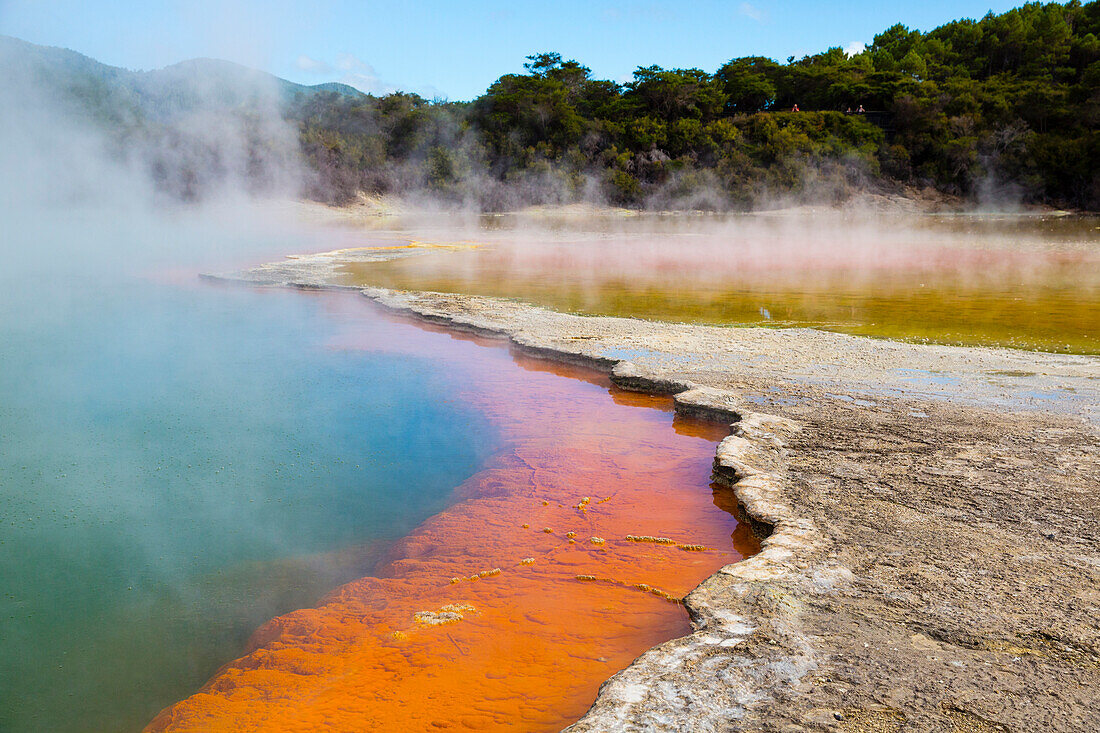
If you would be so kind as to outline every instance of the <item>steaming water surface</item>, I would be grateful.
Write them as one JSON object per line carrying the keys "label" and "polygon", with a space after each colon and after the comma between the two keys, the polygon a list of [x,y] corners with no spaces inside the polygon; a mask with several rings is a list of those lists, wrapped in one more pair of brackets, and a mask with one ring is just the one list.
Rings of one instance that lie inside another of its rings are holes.
{"label": "steaming water surface", "polygon": [[[361,234],[300,229],[276,213],[238,225],[231,219],[110,215],[77,211],[44,219],[3,212],[17,235],[0,287],[0,495],[4,633],[0,640],[0,729],[14,731],[155,730],[237,730],[276,720],[308,729],[323,727],[433,728],[456,721],[473,728],[558,730],[584,713],[602,682],[643,651],[688,629],[686,613],[675,601],[716,569],[756,550],[728,489],[707,486],[715,442],[729,429],[672,417],[670,400],[614,391],[606,377],[511,356],[508,351],[387,317],[356,295],[251,289],[199,282],[195,272],[275,259],[277,254],[353,246]],[[419,623],[420,614],[458,603],[469,618],[438,632]],[[213,676],[210,694],[191,695]]]}
{"label": "steaming water surface", "polygon": [[[609,409],[605,385],[567,387],[519,376],[506,353],[454,341],[381,316],[356,296],[256,290],[199,283],[195,274],[306,252],[400,240],[408,233],[314,232],[290,226],[278,215],[247,223],[71,211],[48,219],[6,209],[5,267],[0,270],[0,595],[0,729],[5,731],[134,730],[197,688],[222,664],[242,654],[247,636],[270,617],[311,604],[340,583],[369,574],[388,544],[451,503],[452,489],[484,469],[517,434],[549,456],[545,476],[564,464],[553,451],[594,455],[569,470],[593,471],[635,451],[640,430],[657,457],[676,451],[685,468],[669,484],[685,488],[681,534],[710,533],[692,583],[738,554],[722,540],[737,524],[693,487],[703,483],[714,443],[673,434],[670,417],[642,417]],[[1095,352],[1099,282],[1092,229],[1079,241],[1009,247],[887,241],[885,248],[864,230],[835,246],[805,247],[785,226],[737,232],[672,224],[663,231],[600,231],[586,224],[531,233],[513,228],[428,232],[440,241],[481,240],[491,245],[350,268],[350,279],[423,289],[452,289],[522,297],[566,309],[717,322],[783,320],[867,333],[1043,348]],[[566,701],[517,692],[508,704],[531,704],[551,730],[585,709],[599,681],[616,670],[602,660]],[[496,539],[507,557],[515,543],[562,541],[521,518],[548,503],[518,494],[511,536]],[[683,618],[662,610],[652,629],[632,632],[630,644],[591,656],[632,655],[682,629]],[[528,416],[554,414],[544,402],[576,408],[544,437]],[[645,513],[635,507],[602,520],[628,533]],[[573,488],[568,476],[552,480],[580,496],[605,485],[596,473]],[[571,498],[561,499],[558,522],[577,522]],[[639,506],[666,489],[657,483],[638,496]],[[516,392],[536,382],[547,397]],[[401,600],[412,610],[427,602],[414,595]],[[528,597],[542,599],[546,585],[535,583]],[[654,459],[636,457],[643,477]],[[639,479],[626,471],[623,486],[639,486]],[[584,644],[604,643],[598,628]]]}
{"label": "steaming water surface", "polygon": [[[478,412],[449,398],[463,367],[411,354],[395,355],[404,327],[370,314],[360,299],[197,285],[191,265],[309,246],[289,235],[255,239],[182,224],[126,223],[93,215],[15,226],[22,254],[0,274],[0,619],[0,731],[138,730],[161,708],[196,689],[218,666],[239,654],[248,635],[271,616],[311,603],[340,583],[365,574],[380,548],[446,505],[452,489],[471,474],[495,445],[495,433]],[[349,333],[383,350],[340,347]],[[181,267],[184,277],[163,275]]]}
{"label": "steaming water surface", "polygon": [[690,217],[576,217],[568,219],[499,217],[482,220],[479,230],[457,233],[410,226],[414,238],[481,240],[484,245],[385,262],[348,265],[347,282],[403,289],[469,293],[520,299],[564,311],[711,324],[817,327],[852,334],[948,344],[995,346],[1086,354],[1100,354],[1100,219],[1090,217],[976,216],[849,216],[824,211],[780,216]]}

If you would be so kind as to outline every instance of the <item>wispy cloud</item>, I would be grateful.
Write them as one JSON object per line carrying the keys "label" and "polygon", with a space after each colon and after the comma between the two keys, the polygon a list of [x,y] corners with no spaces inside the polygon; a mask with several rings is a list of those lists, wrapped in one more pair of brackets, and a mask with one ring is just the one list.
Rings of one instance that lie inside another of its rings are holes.
{"label": "wispy cloud", "polygon": [[866,47],[866,43],[861,41],[852,41],[843,48],[845,54],[850,57],[862,53]]}
{"label": "wispy cloud", "polygon": [[302,54],[298,56],[295,65],[300,71],[319,76],[323,76],[348,85],[368,94],[383,95],[398,91],[399,86],[382,79],[373,66],[352,54],[342,53],[336,56],[334,64]]}
{"label": "wispy cloud", "polygon": [[742,2],[738,8],[738,13],[758,22],[765,22],[768,16],[767,12],[755,6],[748,2]]}
{"label": "wispy cloud", "polygon": [[298,69],[308,73],[321,74],[328,74],[333,72],[333,67],[329,64],[323,61],[317,60],[305,55],[299,55],[295,64]]}
{"label": "wispy cloud", "polygon": [[351,54],[343,53],[336,56],[336,66],[344,75],[338,80],[369,94],[383,95],[398,91],[399,87],[380,78],[373,66]]}

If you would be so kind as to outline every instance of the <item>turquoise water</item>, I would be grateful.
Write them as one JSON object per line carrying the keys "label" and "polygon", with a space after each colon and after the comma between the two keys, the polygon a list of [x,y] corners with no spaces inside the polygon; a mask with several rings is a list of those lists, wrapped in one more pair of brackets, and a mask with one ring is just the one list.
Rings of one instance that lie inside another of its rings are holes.
{"label": "turquoise water", "polygon": [[251,631],[273,615],[312,603],[339,583],[365,574],[383,547],[447,504],[449,495],[494,449],[496,438],[483,417],[448,396],[463,367],[440,369],[435,358],[340,346],[351,338],[371,344],[393,343],[405,329],[365,307],[361,298],[202,284],[194,276],[199,269],[309,248],[308,236],[275,228],[257,233],[189,222],[125,221],[80,212],[46,222],[24,220],[11,211],[0,283],[0,731],[118,731],[139,729],[162,707],[198,688],[219,665],[237,656]]}

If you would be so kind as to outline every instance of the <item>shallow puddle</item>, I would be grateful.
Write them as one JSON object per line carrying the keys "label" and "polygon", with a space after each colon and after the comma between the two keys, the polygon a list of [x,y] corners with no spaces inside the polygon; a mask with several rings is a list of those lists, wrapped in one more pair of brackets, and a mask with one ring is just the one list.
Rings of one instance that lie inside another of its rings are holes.
{"label": "shallow puddle", "polygon": [[578,718],[590,706],[601,683],[651,646],[688,632],[687,612],[675,601],[720,567],[756,550],[755,539],[730,513],[737,506],[730,492],[709,484],[715,442],[728,433],[727,427],[673,417],[669,399],[617,391],[601,375],[509,353],[504,347],[404,323],[384,341],[352,334],[336,348],[377,350],[403,355],[438,354],[441,368],[460,362],[467,382],[454,395],[489,418],[506,446],[456,492],[456,503],[398,542],[372,575],[336,590],[323,605],[277,618],[256,632],[248,655],[226,666],[202,691],[163,712],[149,730],[403,730],[468,729],[557,730]]}

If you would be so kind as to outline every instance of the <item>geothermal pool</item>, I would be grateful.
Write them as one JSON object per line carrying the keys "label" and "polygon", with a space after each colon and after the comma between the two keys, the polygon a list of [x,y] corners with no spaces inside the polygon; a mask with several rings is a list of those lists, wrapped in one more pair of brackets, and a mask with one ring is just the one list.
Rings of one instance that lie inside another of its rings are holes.
{"label": "geothermal pool", "polygon": [[400,334],[372,331],[359,303],[279,292],[262,293],[215,288],[184,289],[130,282],[124,290],[98,293],[53,323],[26,329],[6,321],[0,339],[0,515],[0,566],[3,633],[0,637],[0,729],[6,731],[137,730],[165,705],[193,690],[240,649],[253,630],[271,616],[313,603],[330,588],[367,572],[381,548],[449,504],[451,492],[499,446],[496,432],[486,417],[451,396],[458,373],[445,374],[434,357],[342,348],[338,343],[365,321],[364,338],[399,339]]}
{"label": "geothermal pool", "polygon": [[[133,731],[155,718],[154,729],[197,730],[360,725],[497,725],[507,722],[526,730],[555,729],[583,714],[602,681],[648,647],[687,631],[686,613],[673,601],[719,567],[755,550],[752,538],[735,520],[730,492],[709,487],[710,460],[724,429],[674,418],[667,401],[614,391],[600,376],[518,357],[498,344],[474,342],[387,316],[359,296],[255,289],[198,282],[196,272],[319,247],[312,234],[142,222],[73,215],[25,228],[27,258],[0,274],[0,569],[4,631],[0,639],[0,729],[7,731]],[[626,536],[671,538],[671,545],[629,540]],[[219,668],[249,651],[192,698]]]}
{"label": "geothermal pool", "polygon": [[[602,376],[508,353],[505,349],[423,329],[418,348],[440,356],[443,367],[456,358],[467,359],[477,372],[455,396],[478,407],[499,432],[505,446],[456,490],[456,503],[428,520],[392,548],[371,575],[342,587],[319,606],[276,619],[255,633],[248,655],[226,667],[200,692],[163,712],[149,728],[154,731],[262,730],[559,730],[585,713],[601,683],[648,648],[689,631],[685,610],[675,601],[720,567],[757,549],[748,527],[735,522],[736,502],[730,490],[708,484],[715,443],[729,428],[674,418],[670,400],[615,391]],[[361,332],[350,345],[371,348]]]}
{"label": "geothermal pool", "polygon": [[846,215],[825,212],[784,215],[588,217],[482,217],[462,232],[414,220],[384,236],[455,245],[447,249],[386,262],[348,264],[344,282],[402,289],[468,293],[518,299],[570,312],[710,324],[813,327],[853,334],[934,343],[1006,347],[1067,353],[1100,354],[1100,219],[1095,217]]}
{"label": "geothermal pool", "polygon": [[78,212],[24,221],[5,211],[18,238],[0,275],[0,611],[0,729],[7,731],[315,729],[321,720],[334,727],[559,729],[584,713],[602,682],[647,648],[688,630],[678,599],[717,568],[756,550],[728,491],[709,486],[710,460],[725,428],[674,418],[667,400],[618,392],[602,376],[523,357],[503,347],[393,317],[358,295],[254,289],[198,281],[197,274],[278,259],[286,253],[375,246],[412,247],[401,260],[347,266],[344,281],[517,297],[568,310],[703,322],[808,325],[870,335],[1098,353],[1100,286],[1095,220],[948,220],[895,227],[826,218],[806,220],[587,219],[555,222],[493,218],[472,222],[321,229],[292,225],[282,216],[206,221]]}

